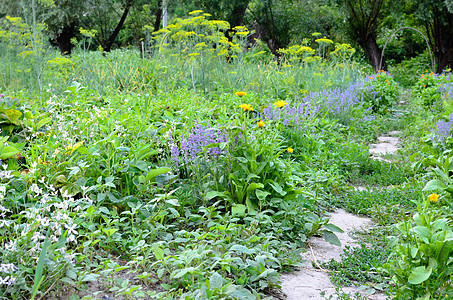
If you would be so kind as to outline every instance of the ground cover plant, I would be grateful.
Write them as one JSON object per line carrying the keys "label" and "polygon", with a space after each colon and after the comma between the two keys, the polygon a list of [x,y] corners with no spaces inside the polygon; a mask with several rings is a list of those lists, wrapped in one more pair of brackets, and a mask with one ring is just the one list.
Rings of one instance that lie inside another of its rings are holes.
{"label": "ground cover plant", "polygon": [[[39,299],[65,297],[72,299],[97,299],[107,297],[167,299],[264,299],[279,295],[281,273],[291,271],[301,264],[300,253],[312,236],[321,236],[337,246],[339,228],[329,222],[327,211],[337,207],[372,217],[379,226],[372,241],[380,246],[373,250],[365,244],[356,249],[347,249],[342,262],[327,264],[337,285],[366,284],[405,299],[434,299],[451,295],[451,155],[451,80],[449,74],[424,74],[413,88],[411,109],[430,119],[426,122],[420,117],[414,126],[426,144],[414,146],[413,170],[405,157],[386,162],[370,159],[367,144],[389,130],[407,128],[398,123],[400,88],[390,73],[364,74],[369,68],[352,59],[355,50],[349,45],[318,37],[279,50],[280,60],[274,60],[262,42],[247,50],[248,28],[236,26],[230,40],[222,32],[231,28],[227,22],[215,20],[202,11],[193,11],[187,18],[175,20],[172,25],[154,34],[155,46],[146,54],[135,50],[89,51],[97,32],[82,29],[71,58],[55,53],[22,19],[6,17],[0,36],[5,72],[0,73],[1,180],[0,185],[0,242],[1,246],[0,297],[11,299]],[[352,185],[368,185],[370,191],[353,191]],[[394,235],[391,248],[387,247],[387,236]]]}

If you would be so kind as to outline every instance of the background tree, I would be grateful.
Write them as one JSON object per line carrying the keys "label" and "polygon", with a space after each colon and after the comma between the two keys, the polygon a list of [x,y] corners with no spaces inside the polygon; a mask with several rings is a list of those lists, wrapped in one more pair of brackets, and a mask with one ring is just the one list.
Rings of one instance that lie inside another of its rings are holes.
{"label": "background tree", "polygon": [[447,68],[453,68],[453,14],[447,9],[452,6],[453,1],[449,0],[426,0],[422,1],[413,2],[414,15],[419,21],[421,26],[423,26],[426,32],[435,56],[437,59],[437,73],[440,73]]}
{"label": "background tree", "polygon": [[[353,40],[363,49],[366,56],[370,62],[375,72],[378,71],[381,58],[382,52],[377,42],[378,30],[383,18],[389,11],[389,3],[385,0],[338,0],[337,3],[343,7],[347,23],[345,28],[348,35]],[[386,64],[384,59],[382,68],[386,70]]]}

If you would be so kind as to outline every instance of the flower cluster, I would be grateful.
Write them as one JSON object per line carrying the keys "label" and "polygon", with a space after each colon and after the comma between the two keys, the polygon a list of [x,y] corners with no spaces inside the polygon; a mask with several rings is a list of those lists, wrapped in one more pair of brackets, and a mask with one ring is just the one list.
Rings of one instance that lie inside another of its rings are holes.
{"label": "flower cluster", "polygon": [[431,129],[432,133],[431,138],[433,145],[442,149],[444,149],[447,145],[447,139],[450,137],[453,130],[453,114],[450,114],[449,117],[448,121],[440,120],[437,122],[437,126]]}
{"label": "flower cluster", "polygon": [[0,286],[5,285],[11,285],[15,283],[16,279],[12,274],[18,269],[14,264],[5,264],[1,263],[0,266],[0,274],[2,274],[2,273],[6,275],[5,277],[0,276]]}
{"label": "flower cluster", "polygon": [[265,120],[274,121],[280,121],[286,126],[291,124],[295,126],[299,126],[303,121],[310,120],[319,112],[320,106],[314,106],[309,103],[298,103],[294,105],[283,101],[282,102],[286,103],[280,109],[274,102],[274,107],[270,105],[263,109],[262,113],[255,113],[254,118],[258,118],[262,120],[263,124]]}
{"label": "flower cluster", "polygon": [[[196,124],[190,131],[188,136],[181,135],[179,146],[170,133],[171,155],[172,159],[178,167],[181,162],[181,155],[185,164],[189,164],[189,160],[195,159],[203,150],[207,146],[216,143],[226,142],[227,138],[225,133],[215,128],[211,127],[211,125]],[[217,158],[221,153],[220,147],[212,147],[207,150],[207,155]]]}
{"label": "flower cluster", "polygon": [[304,101],[310,103],[313,105],[321,105],[328,110],[329,114],[343,121],[349,118],[353,111],[362,105],[362,99],[358,97],[358,92],[363,86],[363,82],[356,82],[356,83],[349,85],[346,89],[336,88],[328,90],[324,90],[316,92],[312,92],[305,95]]}

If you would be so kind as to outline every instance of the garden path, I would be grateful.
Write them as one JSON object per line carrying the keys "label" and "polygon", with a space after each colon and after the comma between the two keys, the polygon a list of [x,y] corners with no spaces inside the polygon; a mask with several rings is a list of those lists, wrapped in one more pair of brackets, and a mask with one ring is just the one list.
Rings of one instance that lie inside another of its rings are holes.
{"label": "garden path", "polygon": [[[350,233],[357,230],[365,230],[374,224],[369,218],[360,217],[340,209],[331,214],[331,223],[341,228],[345,232],[336,234],[341,242],[341,247],[335,246],[327,242],[322,237],[313,237],[308,245],[307,251],[302,254],[302,259],[306,262],[298,271],[291,274],[284,275],[282,278],[282,290],[287,296],[287,300],[324,299],[329,299],[330,295],[335,300],[337,295],[335,286],[331,281],[326,271],[319,265],[332,259],[339,261],[345,246],[353,246],[358,245]],[[379,143],[370,145],[370,153],[373,159],[382,160],[387,160],[381,155],[394,154],[398,149],[399,137],[400,131],[392,131],[387,134],[378,138]],[[382,293],[366,294],[362,291],[359,292],[369,300],[384,300],[388,298]],[[355,287],[342,287],[341,291],[352,296],[360,291]],[[325,291],[325,297],[321,296],[321,291]],[[355,187],[360,190],[366,189],[365,187]]]}

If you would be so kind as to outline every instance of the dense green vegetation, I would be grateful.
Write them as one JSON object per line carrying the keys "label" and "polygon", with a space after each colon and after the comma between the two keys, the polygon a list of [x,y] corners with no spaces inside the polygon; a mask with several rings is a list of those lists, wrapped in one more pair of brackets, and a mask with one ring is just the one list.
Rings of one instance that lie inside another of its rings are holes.
{"label": "dense green vegetation", "polygon": [[[141,49],[115,49],[107,30],[83,12],[83,2],[89,7],[105,5],[103,1],[79,1],[82,17],[68,21],[79,32],[71,36],[71,56],[61,55],[47,43],[58,18],[44,26],[43,4],[54,14],[65,9],[65,1],[22,1],[19,8],[5,1],[0,36],[0,126],[1,130],[0,213],[0,297],[6,299],[101,299],[107,295],[112,297],[166,299],[265,299],[280,295],[281,274],[292,271],[302,263],[300,254],[314,235],[338,246],[338,227],[329,222],[329,211],[339,208],[372,218],[376,226],[356,234],[361,247],[345,249],[342,261],[324,264],[338,288],[338,298],[364,297],[342,294],[340,286],[355,284],[372,293],[378,289],[397,299],[442,299],[453,296],[451,284],[453,256],[452,205],[452,132],[453,128],[452,79],[449,72],[431,74],[427,53],[400,53],[401,64],[390,68],[393,74],[364,63],[363,57],[371,58],[345,42],[361,44],[351,38],[342,40],[342,28],[297,35],[282,22],[284,14],[302,9],[290,0],[276,4],[271,1],[218,1],[197,1],[178,8],[169,6],[170,12],[181,17],[153,35],[161,6],[137,1],[112,2],[111,10],[121,7],[136,18],[123,20],[125,26],[114,40],[124,46],[129,37],[154,37]],[[402,150],[383,161],[372,160],[368,149],[378,136],[393,130],[401,130]],[[319,10],[330,12],[324,16],[339,20],[333,7],[354,8],[359,1],[338,1],[337,5],[316,1],[307,13],[306,23],[318,29],[313,18]],[[280,18],[253,45],[248,44],[253,33],[244,25],[254,13],[258,24],[267,24],[273,10]],[[233,10],[244,8],[243,19],[233,18]],[[216,10],[209,13],[183,10],[199,7]],[[379,1],[385,11],[398,12],[385,1]],[[156,20],[143,19],[143,14],[155,10]],[[27,17],[6,15],[23,8]],[[434,5],[447,9],[450,1],[438,1]],[[278,36],[287,38],[272,46],[269,41]],[[372,36],[386,29],[377,23]],[[111,18],[109,24],[113,29],[118,20]],[[92,27],[82,29],[80,21]],[[220,22],[210,15],[228,20]],[[115,13],[106,9],[106,17]],[[409,16],[403,20],[417,22]],[[336,41],[325,36],[338,36]]]}

